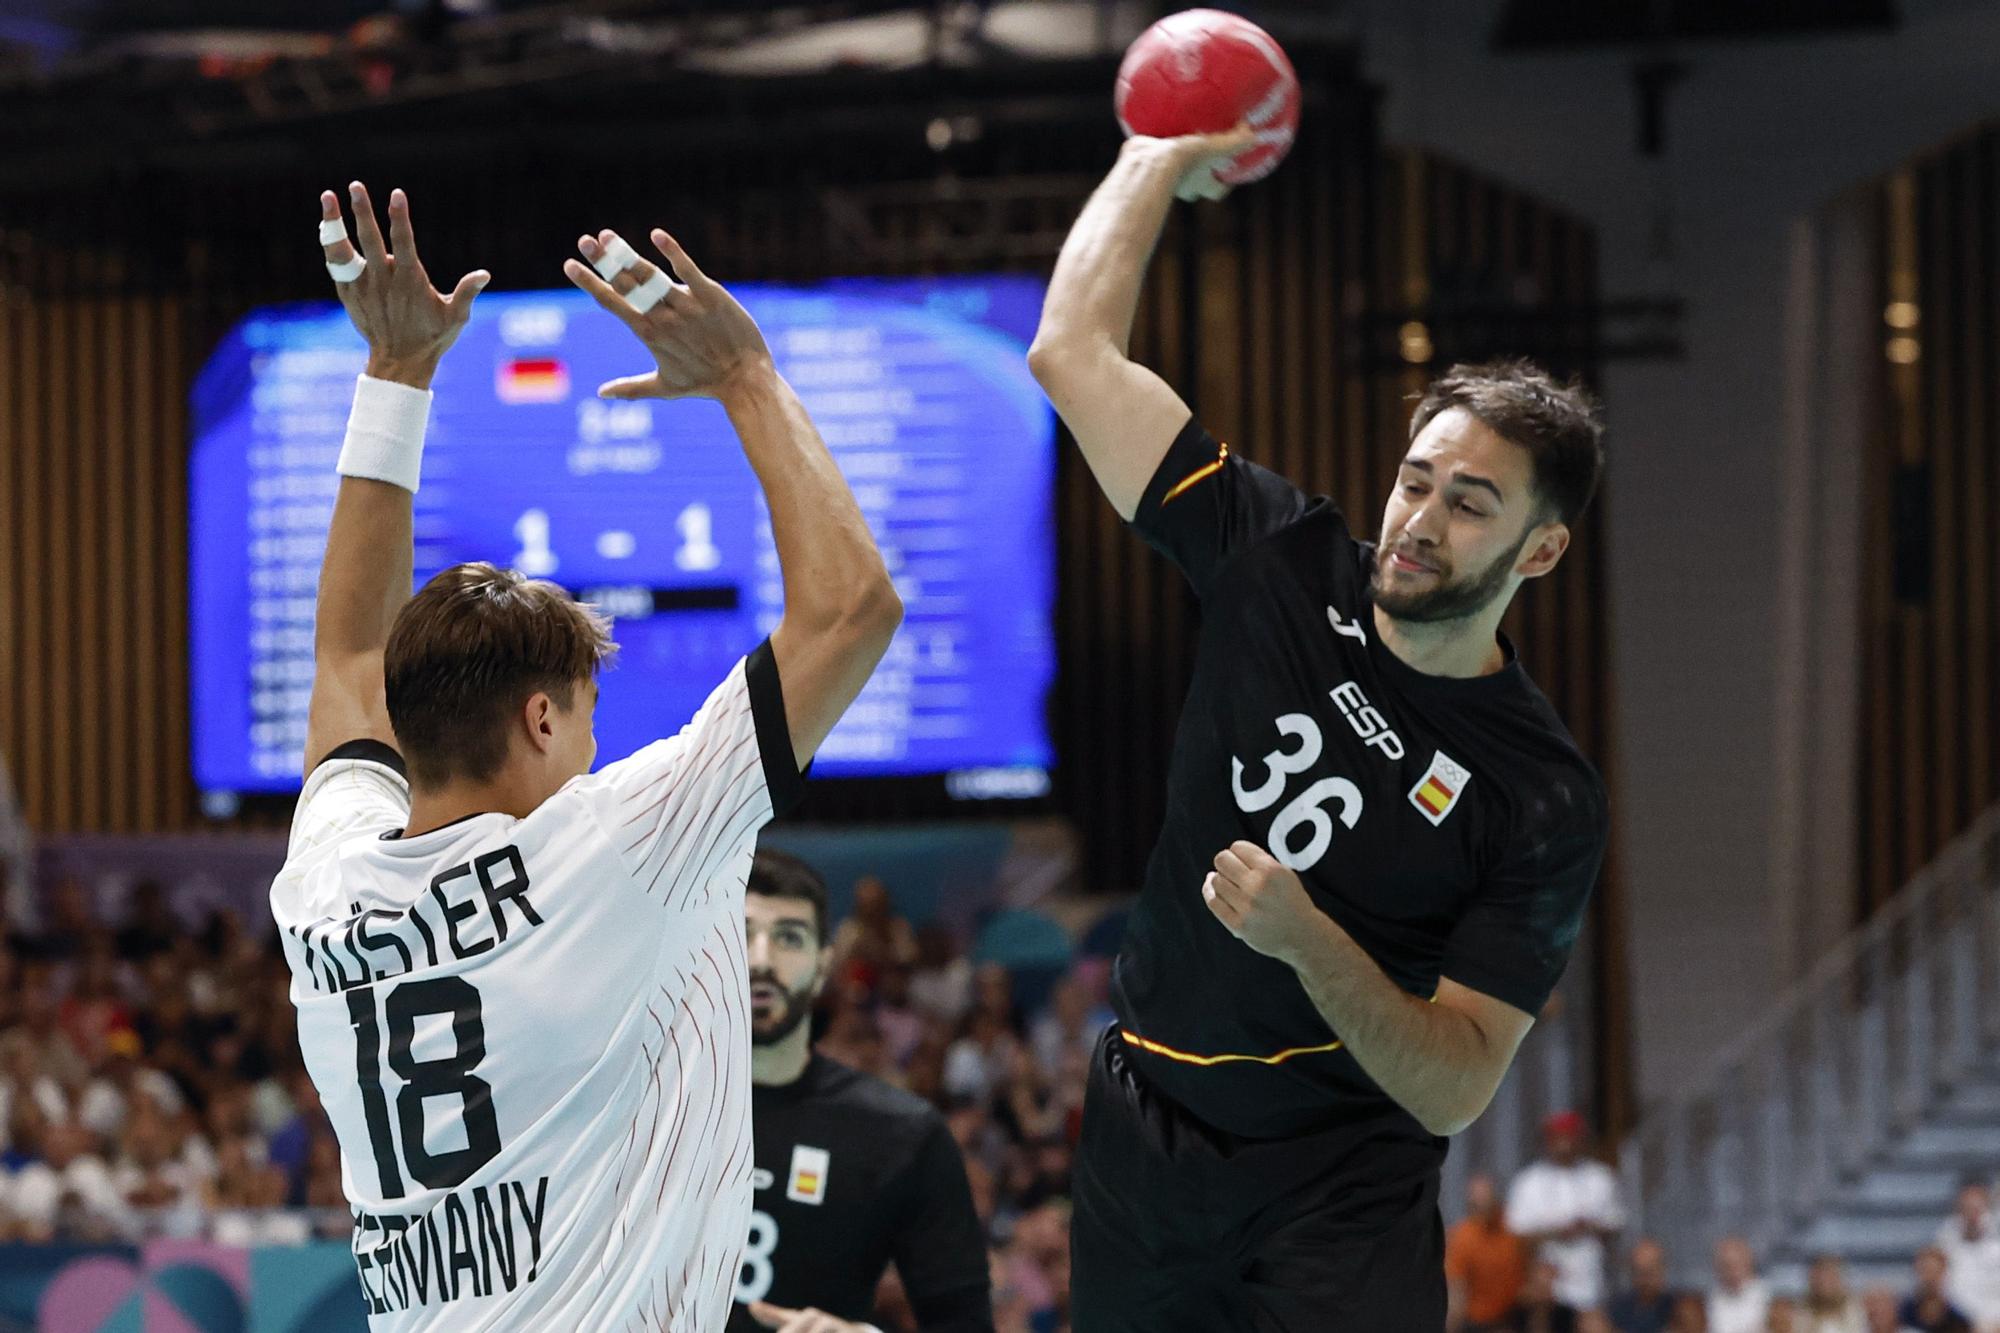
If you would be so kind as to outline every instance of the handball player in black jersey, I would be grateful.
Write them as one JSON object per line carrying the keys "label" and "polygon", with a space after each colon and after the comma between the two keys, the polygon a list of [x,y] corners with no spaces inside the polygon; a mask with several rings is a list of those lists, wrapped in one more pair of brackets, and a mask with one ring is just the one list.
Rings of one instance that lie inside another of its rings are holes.
{"label": "handball player in black jersey", "polygon": [[1203,607],[1194,677],[1176,734],[1164,824],[1113,975],[1116,1022],[1097,1045],[1076,1172],[1072,1309],[1076,1333],[1278,1330],[1319,1333],[1438,1333],[1446,1317],[1437,1183],[1447,1139],[1481,1114],[1564,967],[1603,856],[1608,821],[1603,785],[1498,629],[1517,588],[1556,567],[1601,472],[1601,423],[1593,401],[1523,362],[1454,368],[1425,394],[1372,543],[1326,498],[1309,496],[1210,436],[1170,386],[1126,355],[1142,274],[1173,198],[1214,197],[1209,167],[1249,141],[1228,135],[1130,141],[1072,230],[1056,267],[1030,362],[1118,513],[1187,576]]}
{"label": "handball player in black jersey", "polygon": [[880,1333],[870,1322],[880,1279],[893,1260],[921,1333],[993,1333],[987,1245],[959,1149],[940,1113],[919,1097],[811,1051],[809,1015],[831,964],[825,883],[806,862],[769,848],[756,853],[746,885],[746,942],[751,988],[753,1059],[754,1212],[741,1264],[728,1333]]}

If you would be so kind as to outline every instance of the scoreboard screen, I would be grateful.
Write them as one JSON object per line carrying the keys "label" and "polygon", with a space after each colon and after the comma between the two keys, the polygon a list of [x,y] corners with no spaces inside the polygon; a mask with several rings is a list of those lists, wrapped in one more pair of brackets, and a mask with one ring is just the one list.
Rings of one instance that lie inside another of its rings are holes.
{"label": "scoreboard screen", "polygon": [[[1054,416],[1024,364],[1044,292],[1037,278],[989,276],[906,280],[847,279],[806,287],[745,285],[732,289],[761,325],[780,370],[800,394],[861,505],[906,606],[906,620],[868,686],[824,744],[815,771],[828,776],[953,775],[953,790],[1039,791],[1052,760],[1044,702],[1052,675]],[[779,622],[783,588],[766,503],[720,405],[706,400],[602,401],[599,382],[651,369],[651,358],[626,329],[580,291],[486,293],[438,375],[414,524],[417,583],[450,564],[479,558],[559,583],[612,616],[620,654],[603,677],[596,726],[607,761],[680,728],[732,665]],[[204,368],[193,393],[190,538],[195,779],[206,793],[281,792],[298,788],[311,677],[315,588],[338,479],[334,467],[365,347],[336,302],[265,308],[236,325]]]}

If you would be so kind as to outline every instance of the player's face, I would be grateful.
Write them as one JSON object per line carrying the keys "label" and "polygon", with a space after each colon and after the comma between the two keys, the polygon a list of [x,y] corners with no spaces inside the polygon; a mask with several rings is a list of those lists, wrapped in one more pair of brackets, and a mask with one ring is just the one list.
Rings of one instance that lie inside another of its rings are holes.
{"label": "player's face", "polygon": [[791,1035],[809,1015],[823,983],[829,956],[819,942],[813,905],[807,900],[754,893],[746,895],[746,942],[750,984],[753,1045],[774,1045]]}
{"label": "player's face", "polygon": [[[1376,605],[1393,618],[1413,622],[1434,622],[1470,617],[1513,590],[1521,579],[1546,571],[1536,564],[1549,530],[1563,525],[1540,523],[1530,454],[1456,407],[1434,418],[1412,443],[1401,464],[1385,510],[1370,583]],[[1536,551],[1523,560],[1532,541]]]}

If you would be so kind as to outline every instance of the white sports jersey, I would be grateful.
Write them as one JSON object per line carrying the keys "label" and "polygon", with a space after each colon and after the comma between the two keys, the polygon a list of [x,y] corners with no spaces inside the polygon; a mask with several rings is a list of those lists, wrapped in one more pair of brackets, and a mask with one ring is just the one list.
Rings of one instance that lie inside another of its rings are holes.
{"label": "white sports jersey", "polygon": [[409,794],[393,750],[369,741],[341,747],[306,780],[272,901],[291,971],[301,1049],[342,1148],[344,1190],[356,1213],[355,1258],[374,1330],[722,1330],[751,1210],[750,1039],[742,896],[758,830],[801,792],[769,643],[738,664],[682,732],[568,784],[524,819],[488,812],[404,839]]}

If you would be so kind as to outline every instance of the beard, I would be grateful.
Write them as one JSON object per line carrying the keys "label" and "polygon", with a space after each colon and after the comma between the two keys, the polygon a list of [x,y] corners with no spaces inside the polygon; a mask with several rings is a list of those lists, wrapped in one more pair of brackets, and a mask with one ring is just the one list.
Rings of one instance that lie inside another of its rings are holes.
{"label": "beard", "polygon": [[810,1016],[813,1005],[813,990],[818,980],[816,976],[807,978],[799,990],[786,989],[772,973],[753,973],[749,980],[752,986],[767,985],[779,992],[780,1006],[775,1016],[767,1021],[753,1017],[751,1034],[753,1047],[769,1047],[783,1042]]}
{"label": "beard", "polygon": [[1411,623],[1434,623],[1466,618],[1478,613],[1504,592],[1513,565],[1525,544],[1527,532],[1512,550],[1498,556],[1483,569],[1465,578],[1451,578],[1449,569],[1439,570],[1429,588],[1401,592],[1390,587],[1383,576],[1383,564],[1393,549],[1385,531],[1378,543],[1368,582],[1376,606],[1393,619]]}

